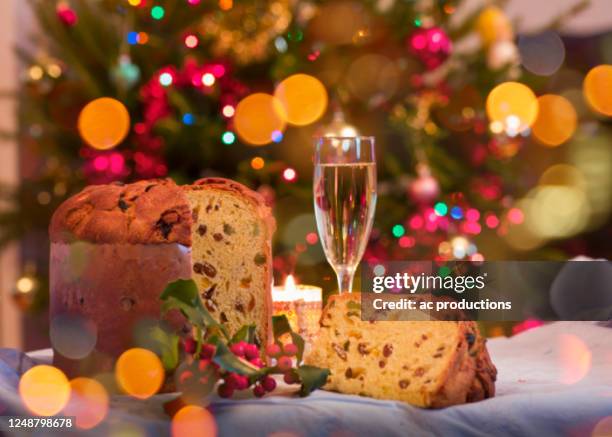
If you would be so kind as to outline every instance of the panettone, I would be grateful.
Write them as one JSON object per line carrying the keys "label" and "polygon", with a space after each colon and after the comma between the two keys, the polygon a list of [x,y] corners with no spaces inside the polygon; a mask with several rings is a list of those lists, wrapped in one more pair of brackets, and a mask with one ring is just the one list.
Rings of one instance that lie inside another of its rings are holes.
{"label": "panettone", "polygon": [[490,359],[483,339],[479,334],[476,323],[467,321],[361,321],[359,292],[332,296],[323,311],[319,336],[307,358],[308,363],[330,369],[331,373],[325,389],[383,399],[399,400],[421,407],[437,408],[494,397],[496,370]]}
{"label": "panettone", "polygon": [[55,362],[70,373],[88,373],[111,369],[115,358],[132,345],[140,322],[160,317],[160,294],[168,283],[177,279],[194,279],[201,293],[201,298],[206,308],[232,332],[247,323],[256,323],[259,341],[266,342],[271,308],[270,292],[272,267],[271,238],[275,225],[270,210],[257,193],[236,182],[219,178],[207,178],[185,186],[178,186],[171,179],[143,181],[127,185],[117,183],[88,187],[63,203],[54,214],[50,227],[51,249],[50,279],[51,321],[58,315],[67,314],[82,316],[98,332],[94,349],[88,356],[76,361],[55,349]]}

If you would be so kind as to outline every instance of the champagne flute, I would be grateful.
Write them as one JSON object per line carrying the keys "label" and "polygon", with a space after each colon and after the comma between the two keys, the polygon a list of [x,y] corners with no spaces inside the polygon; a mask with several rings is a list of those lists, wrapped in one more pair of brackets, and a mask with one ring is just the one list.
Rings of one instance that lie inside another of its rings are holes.
{"label": "champagne flute", "polygon": [[315,213],[319,236],[327,259],[337,275],[339,293],[351,292],[355,271],[363,255],[370,235],[376,203],[376,169],[373,137],[332,137],[327,136],[315,138],[314,177],[313,184]]}

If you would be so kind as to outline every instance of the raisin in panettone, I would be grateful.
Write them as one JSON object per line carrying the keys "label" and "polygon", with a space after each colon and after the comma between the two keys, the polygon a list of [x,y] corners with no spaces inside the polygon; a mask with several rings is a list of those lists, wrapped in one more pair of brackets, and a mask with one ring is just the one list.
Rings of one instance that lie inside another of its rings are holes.
{"label": "raisin in panettone", "polygon": [[[259,341],[266,342],[271,308],[271,238],[275,225],[270,210],[257,193],[236,182],[219,178],[207,178],[186,186],[178,186],[170,179],[145,181],[127,185],[118,183],[88,187],[62,204],[55,213],[50,226],[51,248],[51,262],[50,267],[51,319],[63,314],[83,316],[98,334],[94,350],[86,358],[75,361],[55,350],[55,363],[71,373],[88,373],[111,369],[115,358],[134,343],[134,336],[140,323],[160,316],[160,294],[168,283],[181,278],[195,280],[206,308],[232,332],[244,324],[256,323]],[[175,323],[182,323],[175,314]]]}
{"label": "raisin in panettone", "polygon": [[382,399],[400,400],[421,407],[436,408],[480,400],[494,395],[496,370],[490,359],[483,339],[479,334],[476,323],[467,321],[362,321],[360,313],[360,293],[331,296],[323,312],[320,333],[306,361],[311,364],[329,368],[331,373],[325,388],[349,394],[357,394]]}

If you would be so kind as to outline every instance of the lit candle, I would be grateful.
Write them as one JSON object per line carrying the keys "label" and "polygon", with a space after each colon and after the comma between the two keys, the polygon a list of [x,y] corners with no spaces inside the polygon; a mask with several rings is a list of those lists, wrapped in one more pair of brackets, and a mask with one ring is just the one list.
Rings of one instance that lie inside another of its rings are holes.
{"label": "lit candle", "polygon": [[272,291],[273,309],[275,315],[285,314],[286,315],[293,330],[297,332],[304,337],[307,342],[312,340],[318,331],[319,323],[322,307],[322,288],[310,285],[296,284],[292,275],[288,275],[286,279],[284,286],[275,286]]}

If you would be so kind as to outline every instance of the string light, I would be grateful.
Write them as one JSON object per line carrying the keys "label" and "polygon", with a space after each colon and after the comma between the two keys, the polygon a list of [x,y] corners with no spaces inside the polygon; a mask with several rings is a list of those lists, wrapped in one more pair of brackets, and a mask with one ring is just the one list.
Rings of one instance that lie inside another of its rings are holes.
{"label": "string light", "polygon": [[188,4],[193,5],[191,6],[199,5],[201,0],[187,0]]}
{"label": "string light", "polygon": [[172,75],[168,72],[163,72],[165,73],[160,74],[159,78],[159,82],[161,85],[166,87],[171,85],[173,83],[173,79]]}
{"label": "string light", "polygon": [[62,412],[67,416],[74,416],[76,419],[76,427],[82,429],[90,429],[95,427],[106,417],[109,407],[109,396],[106,390],[102,384],[94,379],[82,377],[78,377],[70,381],[71,391],[71,395],[70,400]]}
{"label": "string light", "polygon": [[234,116],[235,112],[235,108],[231,105],[225,105],[222,110],[222,113],[225,117],[230,118]]}
{"label": "string light", "polygon": [[129,5],[136,7],[141,6],[143,5],[144,1],[145,0],[128,0]]}
{"label": "string light", "polygon": [[230,145],[234,143],[235,141],[235,135],[234,133],[230,131],[227,131],[222,134],[222,142],[227,145]]}
{"label": "string light", "polygon": [[263,158],[259,157],[254,157],[251,161],[251,167],[256,170],[259,170],[263,168],[265,164],[265,162]]}
{"label": "string light", "polygon": [[210,86],[214,85],[215,81],[216,80],[214,75],[211,73],[205,73],[202,77],[202,85],[211,87]]}
{"label": "string light", "polygon": [[195,118],[193,114],[189,113],[184,113],[182,119],[183,124],[188,125],[193,125],[195,121]]}
{"label": "string light", "polygon": [[462,209],[458,206],[454,206],[451,210],[450,215],[453,219],[459,220],[459,219],[463,218],[463,213]]}
{"label": "string light", "polygon": [[398,243],[400,247],[404,248],[408,248],[413,247],[416,243],[415,237],[403,236],[399,239]]}
{"label": "string light", "polygon": [[292,182],[296,180],[297,176],[297,175],[296,171],[292,168],[287,168],[283,171],[282,175],[283,179],[288,182]]}
{"label": "string light", "polygon": [[313,232],[309,232],[306,236],[306,242],[311,245],[313,245],[317,244],[318,240],[318,236],[317,233]]}
{"label": "string light", "polygon": [[283,138],[283,134],[281,131],[277,130],[276,130],[272,132],[271,137],[271,138],[273,142],[277,143],[281,142]]}
{"label": "string light", "polygon": [[439,202],[435,204],[434,209],[435,213],[439,216],[444,216],[447,214],[448,210],[448,208],[446,204],[442,202]]}
{"label": "string light", "polygon": [[395,224],[392,229],[392,233],[394,237],[398,238],[402,237],[405,233],[405,227],[400,224]]}
{"label": "string light", "polygon": [[165,13],[165,11],[163,7],[158,5],[154,6],[151,10],[151,17],[156,20],[160,20],[164,17]]}
{"label": "string light", "polygon": [[199,43],[197,36],[193,34],[190,34],[185,37],[184,42],[185,46],[192,49],[197,47]]}
{"label": "string light", "polygon": [[145,32],[140,32],[138,33],[138,37],[137,39],[139,44],[143,45],[147,43],[149,41],[149,37],[147,33]]}
{"label": "string light", "polygon": [[275,89],[274,96],[283,104],[285,118],[288,123],[299,126],[303,126],[313,123],[321,117],[327,108],[328,99],[327,92],[323,84],[316,78],[312,76],[304,74],[295,74],[283,80]]}
{"label": "string light", "polygon": [[138,32],[133,31],[129,31],[126,36],[127,42],[131,45],[136,45],[138,42]]}
{"label": "string light", "polygon": [[220,9],[225,11],[230,10],[233,6],[233,0],[219,0],[219,5]]}
{"label": "string light", "polygon": [[272,142],[272,135],[274,131],[283,131],[286,125],[282,106],[278,99],[271,95],[263,93],[254,93],[241,100],[236,107],[234,118],[234,126],[238,134],[246,143],[256,146],[261,146]]}

